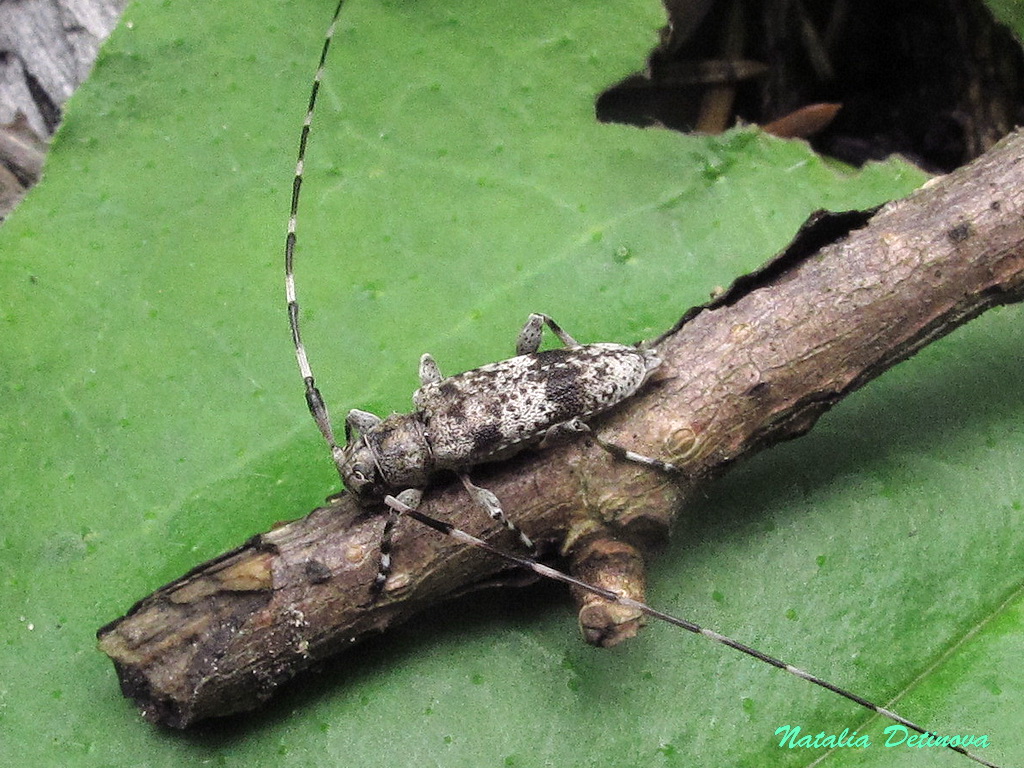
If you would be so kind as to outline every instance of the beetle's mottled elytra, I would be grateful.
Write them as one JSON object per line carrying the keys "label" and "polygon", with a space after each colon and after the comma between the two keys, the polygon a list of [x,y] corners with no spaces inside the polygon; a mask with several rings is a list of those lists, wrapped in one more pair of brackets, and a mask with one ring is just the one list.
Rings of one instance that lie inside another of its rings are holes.
{"label": "beetle's mottled elytra", "polygon": [[598,414],[610,409],[637,393],[662,361],[655,351],[611,343],[599,343],[577,347],[537,352],[494,363],[442,380],[425,383],[412,397],[427,426],[427,435],[436,468],[453,469],[503,458],[531,443],[555,425]]}
{"label": "beetle's mottled elytra", "polygon": [[[425,486],[436,472],[447,470],[458,473],[479,464],[501,460],[541,441],[554,428],[609,410],[637,392],[662,362],[655,351],[608,342],[541,351],[532,351],[443,379],[431,357],[425,355],[420,367],[421,387],[413,394],[414,412],[392,415],[383,420],[363,411],[351,411],[346,423],[360,436],[343,447],[340,474],[347,488],[365,498],[380,500],[391,490]],[[535,325],[551,319],[534,313],[520,337],[529,336]]]}

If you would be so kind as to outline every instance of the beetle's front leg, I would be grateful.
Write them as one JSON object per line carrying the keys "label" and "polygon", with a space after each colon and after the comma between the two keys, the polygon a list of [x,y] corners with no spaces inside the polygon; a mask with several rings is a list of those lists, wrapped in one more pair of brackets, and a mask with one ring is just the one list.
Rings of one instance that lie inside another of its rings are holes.
{"label": "beetle's front leg", "polygon": [[[392,558],[391,554],[394,528],[402,511],[401,507],[391,504],[392,497],[388,496],[383,500],[388,509],[388,516],[383,529],[379,546],[379,557],[378,570],[371,588],[375,599],[383,589],[392,571]],[[423,491],[415,488],[410,488],[398,494],[397,499],[401,504],[413,509],[418,507],[422,499]]]}
{"label": "beetle's front leg", "polygon": [[346,443],[352,442],[353,432],[357,435],[362,435],[367,433],[381,423],[382,419],[374,414],[357,409],[353,409],[348,412],[345,421],[345,429]]}

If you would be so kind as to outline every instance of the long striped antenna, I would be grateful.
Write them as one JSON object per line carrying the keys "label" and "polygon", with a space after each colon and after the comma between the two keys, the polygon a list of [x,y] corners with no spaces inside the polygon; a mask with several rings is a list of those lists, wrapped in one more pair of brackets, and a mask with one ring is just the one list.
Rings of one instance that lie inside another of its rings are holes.
{"label": "long striped antenna", "polygon": [[942,742],[942,736],[856,694],[792,665],[738,641],[692,622],[660,611],[646,604],[601,587],[587,583],[529,558],[511,554],[449,524],[433,518],[406,504],[393,496],[387,496],[385,502],[389,507],[432,529],[463,543],[486,551],[539,576],[572,586],[633,609],[651,617],[731,648],[841,696],[874,713],[889,719],[927,738],[932,737],[937,745],[944,746],[988,768],[1000,767],[967,750],[958,743]]}
{"label": "long striped antenna", "polygon": [[299,306],[296,296],[294,273],[294,257],[297,240],[297,216],[304,171],[305,154],[325,64],[335,32],[337,22],[345,0],[339,0],[325,36],[313,81],[307,108],[301,132],[293,183],[285,247],[285,280],[288,315],[292,338],[297,361],[304,384],[306,401],[312,416],[329,447],[336,466],[341,474],[342,451],[336,441],[326,405],[316,385],[301,337],[299,319]]}

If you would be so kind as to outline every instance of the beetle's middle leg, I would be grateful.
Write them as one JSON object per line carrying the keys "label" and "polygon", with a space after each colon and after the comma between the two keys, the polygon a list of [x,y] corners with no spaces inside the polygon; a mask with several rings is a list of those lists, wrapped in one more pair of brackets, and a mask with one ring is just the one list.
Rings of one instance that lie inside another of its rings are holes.
{"label": "beetle's middle leg", "polygon": [[542,336],[543,327],[545,323],[567,349],[582,346],[566,332],[550,317],[544,314],[532,313],[524,326],[517,339],[516,350],[517,355],[531,354],[538,351]]}
{"label": "beetle's middle leg", "polygon": [[520,542],[532,555],[536,556],[537,552],[534,542],[511,520],[505,514],[498,499],[491,491],[473,484],[466,473],[460,473],[456,473],[467,491],[477,504],[485,510],[492,519],[502,523],[505,528],[517,536]]}

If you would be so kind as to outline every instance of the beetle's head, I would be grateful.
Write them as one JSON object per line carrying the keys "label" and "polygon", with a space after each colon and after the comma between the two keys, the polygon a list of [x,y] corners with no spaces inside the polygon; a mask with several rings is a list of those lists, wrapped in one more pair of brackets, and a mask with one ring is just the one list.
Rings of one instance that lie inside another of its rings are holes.
{"label": "beetle's head", "polygon": [[339,464],[344,484],[349,491],[362,498],[381,497],[384,493],[384,480],[376,456],[363,436],[341,447],[341,458]]}

